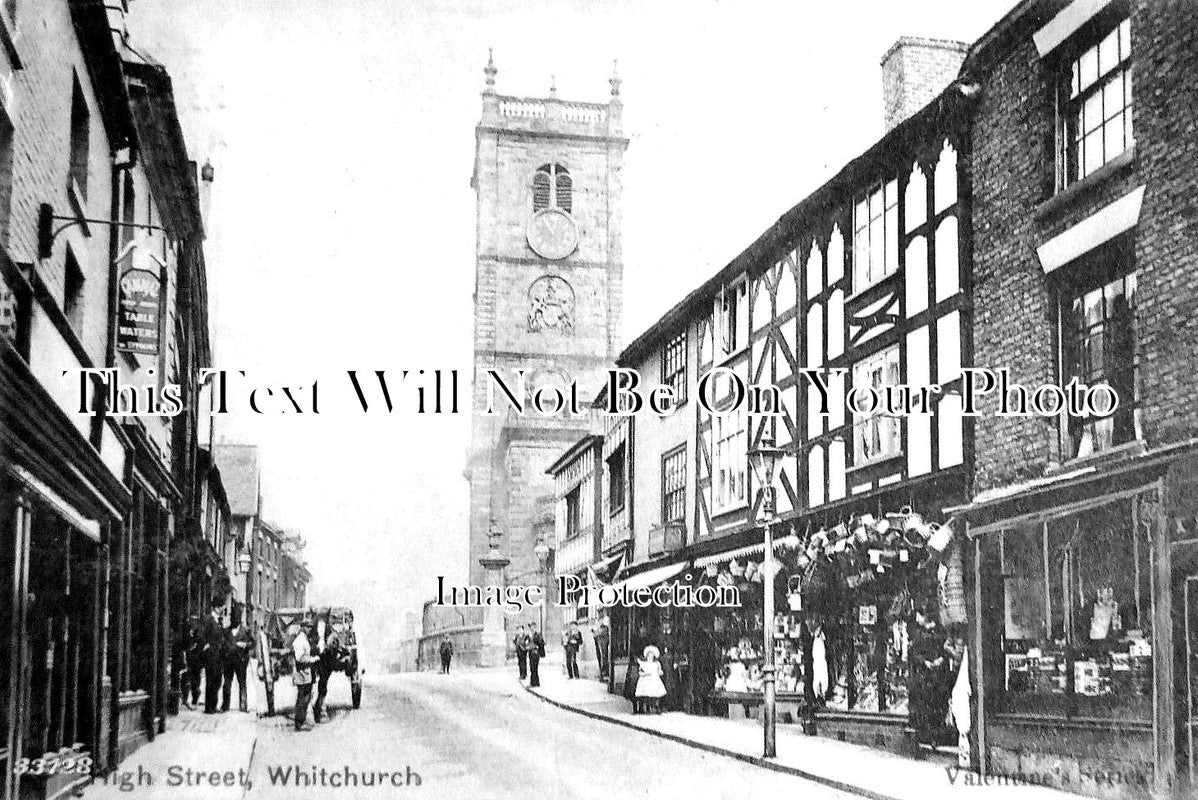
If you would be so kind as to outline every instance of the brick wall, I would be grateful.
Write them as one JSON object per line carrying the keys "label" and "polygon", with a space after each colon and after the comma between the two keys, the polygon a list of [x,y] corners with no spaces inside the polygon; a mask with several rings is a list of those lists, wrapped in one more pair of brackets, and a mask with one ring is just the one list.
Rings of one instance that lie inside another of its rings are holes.
{"label": "brick wall", "polygon": [[[66,0],[22,3],[14,42],[23,67],[11,72],[11,99],[5,110],[14,129],[11,207],[6,223],[8,256],[18,263],[35,262],[38,204],[50,202],[58,215],[72,213],[67,189],[70,158],[72,75],[77,75],[89,113],[88,184],[85,212],[91,218],[110,219],[111,205],[110,147]],[[37,270],[60,305],[63,301],[67,247],[71,249],[84,277],[82,324],[77,332],[93,362],[102,364],[107,337],[108,271],[108,230],[92,225],[90,237],[76,227],[58,237],[52,258],[38,264]]]}
{"label": "brick wall", "polygon": [[884,118],[886,131],[890,130],[932,101],[957,75],[965,55],[966,44],[953,41],[903,36],[882,57]]}
{"label": "brick wall", "polygon": [[[1014,380],[1032,385],[1057,381],[1056,303],[1035,251],[1036,247],[1139,185],[1147,186],[1140,220],[1133,233],[1138,292],[1135,326],[1141,364],[1144,435],[1150,448],[1198,435],[1198,405],[1193,402],[1193,365],[1198,357],[1198,283],[1192,279],[1198,260],[1193,244],[1198,228],[1198,129],[1193,114],[1179,110],[1198,108],[1198,37],[1192,24],[1192,3],[1144,1],[1132,5],[1135,158],[1132,164],[1066,199],[1044,206],[1053,195],[1053,103],[1050,66],[1039,58],[1030,35],[1052,16],[1049,9],[1033,13],[994,50],[999,56],[981,69],[982,92],[973,128],[975,364],[985,367],[1010,367]],[[1056,419],[994,417],[995,399],[988,398],[975,422],[977,491],[1040,475],[1063,459]]]}

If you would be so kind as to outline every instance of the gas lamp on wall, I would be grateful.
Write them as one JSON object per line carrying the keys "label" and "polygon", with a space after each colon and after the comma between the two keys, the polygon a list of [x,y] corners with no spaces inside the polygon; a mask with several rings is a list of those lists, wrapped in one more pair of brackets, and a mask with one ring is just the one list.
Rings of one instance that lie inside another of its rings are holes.
{"label": "gas lamp on wall", "polygon": [[240,574],[249,574],[251,567],[251,557],[249,553],[243,550],[237,557],[237,565]]}

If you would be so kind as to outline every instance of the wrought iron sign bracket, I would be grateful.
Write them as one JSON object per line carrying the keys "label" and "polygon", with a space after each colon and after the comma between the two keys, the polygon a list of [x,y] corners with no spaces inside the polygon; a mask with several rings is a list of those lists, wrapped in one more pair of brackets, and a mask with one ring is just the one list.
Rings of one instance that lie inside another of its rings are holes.
{"label": "wrought iron sign bracket", "polygon": [[[51,256],[54,241],[65,231],[77,225],[90,224],[102,225],[167,232],[164,227],[147,223],[137,223],[114,220],[92,219],[75,215],[66,216],[54,214],[52,205],[43,202],[39,207],[38,224],[38,259],[46,259]],[[66,223],[54,229],[54,222]]]}

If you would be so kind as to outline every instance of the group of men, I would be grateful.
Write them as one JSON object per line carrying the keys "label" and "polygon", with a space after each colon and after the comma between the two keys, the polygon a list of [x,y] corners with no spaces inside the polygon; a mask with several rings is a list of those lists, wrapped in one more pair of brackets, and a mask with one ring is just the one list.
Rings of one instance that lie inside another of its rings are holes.
{"label": "group of men", "polygon": [[518,660],[519,674],[521,680],[528,679],[530,688],[540,686],[539,665],[540,661],[545,655],[545,641],[534,622],[518,626],[516,634],[513,639],[513,643]]}
{"label": "group of men", "polygon": [[254,639],[250,626],[242,620],[240,609],[234,608],[226,627],[223,614],[224,600],[213,599],[209,613],[192,625],[187,632],[184,643],[186,669],[182,682],[182,701],[185,707],[198,706],[202,681],[204,688],[204,713],[213,714],[228,711],[230,707],[232,683],[236,679],[239,690],[239,711],[248,712],[247,683],[247,671],[253,648]]}
{"label": "group of men", "polygon": [[315,620],[305,619],[295,626],[291,643],[294,665],[293,680],[296,686],[297,694],[294,710],[294,726],[296,731],[312,730],[306,724],[307,708],[312,699],[313,682],[316,686],[316,697],[312,707],[314,723],[323,723],[325,716],[325,703],[330,675],[340,668],[343,653],[337,634],[329,632],[322,641]]}

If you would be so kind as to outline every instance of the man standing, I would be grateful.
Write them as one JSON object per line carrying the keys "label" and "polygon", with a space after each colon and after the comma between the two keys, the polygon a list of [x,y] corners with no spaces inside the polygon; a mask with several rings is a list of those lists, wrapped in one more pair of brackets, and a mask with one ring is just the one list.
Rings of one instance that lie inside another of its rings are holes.
{"label": "man standing", "polygon": [[564,646],[566,664],[568,679],[575,679],[579,677],[579,671],[577,659],[578,652],[583,643],[583,637],[576,623],[571,623],[565,637]]}
{"label": "man standing", "polygon": [[526,647],[529,669],[529,687],[536,687],[540,686],[539,673],[539,661],[545,654],[545,640],[537,629],[535,624],[529,623],[528,628],[530,632],[526,637]]}
{"label": "man standing", "polygon": [[311,700],[313,677],[312,667],[318,658],[313,655],[309,638],[313,627],[310,622],[304,621],[298,628],[292,642],[292,650],[295,664],[293,674],[293,679],[297,692],[294,711],[294,726],[296,731],[311,730],[304,727],[306,720],[308,706]]}
{"label": "man standing", "polygon": [[441,663],[441,674],[449,674],[450,670],[450,665],[454,650],[452,642],[447,634],[443,634],[439,647],[439,652]]}
{"label": "man standing", "polygon": [[528,674],[528,661],[527,642],[528,636],[524,624],[517,627],[513,642],[518,662],[519,678],[522,681],[526,679]]}
{"label": "man standing", "polygon": [[201,654],[205,675],[205,683],[204,714],[218,714],[218,696],[221,690],[225,652],[226,633],[222,623],[221,615],[223,599],[212,598],[210,613],[201,621]]}
{"label": "man standing", "polygon": [[228,634],[229,648],[224,670],[224,684],[222,690],[222,711],[228,711],[230,704],[230,698],[233,679],[236,678],[239,690],[239,711],[244,712],[248,711],[248,704],[246,680],[248,664],[253,644],[253,637],[248,625],[243,623],[241,609],[235,609],[231,617],[232,625]]}
{"label": "man standing", "polygon": [[594,632],[594,639],[598,664],[600,679],[607,679],[609,675],[609,669],[607,661],[610,638],[610,632],[606,616],[601,618],[599,623]]}
{"label": "man standing", "polygon": [[323,720],[329,679],[340,663],[341,655],[340,641],[336,633],[326,636],[326,641],[320,646],[319,659],[315,667],[316,675],[316,697],[313,706],[313,717],[315,722],[320,724]]}

